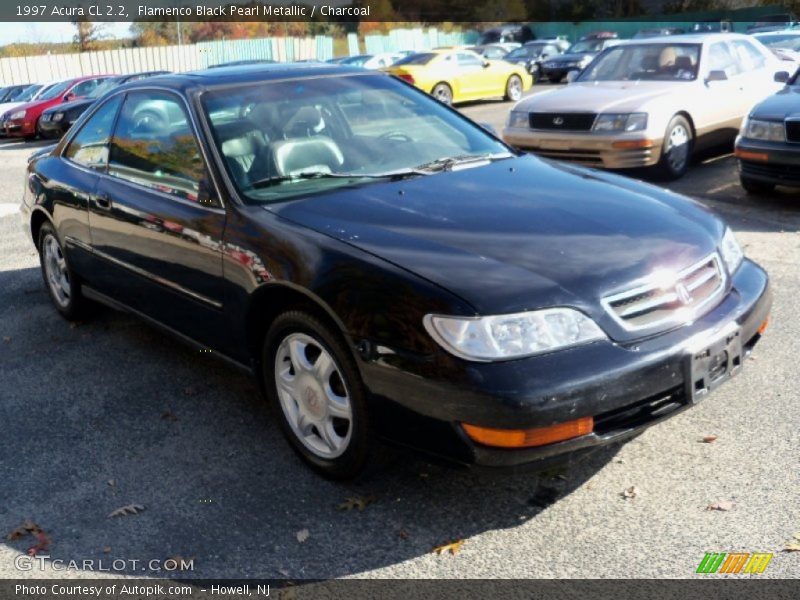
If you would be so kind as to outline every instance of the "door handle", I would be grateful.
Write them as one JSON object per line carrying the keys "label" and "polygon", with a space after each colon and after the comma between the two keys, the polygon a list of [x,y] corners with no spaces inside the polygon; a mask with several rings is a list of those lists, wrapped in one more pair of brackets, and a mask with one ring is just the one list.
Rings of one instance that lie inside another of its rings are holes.
{"label": "door handle", "polygon": [[94,195],[94,200],[99,208],[110,209],[112,204],[111,200],[109,196],[105,194]]}

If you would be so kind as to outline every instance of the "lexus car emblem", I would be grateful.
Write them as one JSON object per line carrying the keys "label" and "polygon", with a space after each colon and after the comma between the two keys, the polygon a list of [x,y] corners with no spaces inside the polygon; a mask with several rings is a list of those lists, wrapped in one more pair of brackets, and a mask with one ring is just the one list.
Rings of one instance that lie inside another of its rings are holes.
{"label": "lexus car emblem", "polygon": [[554,117],[552,121],[554,125],[561,126],[559,125],[563,125],[564,121],[563,117]]}
{"label": "lexus car emblem", "polygon": [[683,305],[687,305],[691,303],[693,299],[689,291],[685,285],[679,282],[675,287],[675,292],[678,299]]}

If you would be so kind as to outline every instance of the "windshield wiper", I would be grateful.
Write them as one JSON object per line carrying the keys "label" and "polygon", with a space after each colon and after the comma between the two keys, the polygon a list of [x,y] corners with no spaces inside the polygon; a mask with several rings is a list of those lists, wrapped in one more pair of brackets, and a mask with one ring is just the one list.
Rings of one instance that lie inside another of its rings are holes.
{"label": "windshield wiper", "polygon": [[455,167],[477,163],[488,163],[496,160],[500,160],[513,157],[512,153],[486,153],[488,154],[469,155],[459,155],[437,159],[417,166],[412,169],[414,171],[432,172],[447,171],[452,171]]}
{"label": "windshield wiper", "polygon": [[320,171],[308,171],[285,175],[273,176],[261,179],[251,183],[251,188],[259,188],[266,187],[286,182],[290,182],[315,179],[346,179],[369,178],[378,178],[395,177],[397,173],[379,173],[375,174],[367,173],[339,173]]}

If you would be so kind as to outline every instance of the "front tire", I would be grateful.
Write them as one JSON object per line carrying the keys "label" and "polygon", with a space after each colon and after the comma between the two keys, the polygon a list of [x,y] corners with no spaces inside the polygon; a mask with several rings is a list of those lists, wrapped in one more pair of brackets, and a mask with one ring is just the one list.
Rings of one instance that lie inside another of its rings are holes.
{"label": "front tire", "polygon": [[431,93],[433,97],[441,102],[446,105],[452,105],[453,95],[452,89],[447,83],[442,82],[435,85]]}
{"label": "front tire", "polygon": [[679,179],[688,171],[693,145],[693,138],[692,129],[686,118],[680,115],[676,115],[667,126],[662,146],[661,158],[657,166],[658,172],[665,178],[671,180]]}
{"label": "front tire", "polygon": [[775,188],[775,184],[752,179],[744,176],[740,176],[740,182],[743,188],[748,194],[759,195],[773,192]]}
{"label": "front tire", "polygon": [[85,313],[86,301],[82,295],[80,281],[71,269],[62,245],[51,223],[44,223],[40,229],[38,243],[41,270],[44,282],[54,306],[61,316],[70,321],[75,320]]}
{"label": "front tire", "polygon": [[548,79],[550,83],[554,84],[558,84],[562,82],[563,78],[563,76],[548,76]]}
{"label": "front tire", "polygon": [[262,377],[267,396],[279,419],[282,431],[297,454],[315,470],[327,478],[338,480],[352,479],[362,472],[370,455],[372,438],[369,428],[364,389],[354,359],[337,333],[315,316],[301,311],[289,311],[277,317],[267,332],[262,351]]}
{"label": "front tire", "polygon": [[505,89],[505,93],[504,100],[516,102],[522,98],[523,92],[523,83],[521,78],[517,75],[511,75],[507,81]]}

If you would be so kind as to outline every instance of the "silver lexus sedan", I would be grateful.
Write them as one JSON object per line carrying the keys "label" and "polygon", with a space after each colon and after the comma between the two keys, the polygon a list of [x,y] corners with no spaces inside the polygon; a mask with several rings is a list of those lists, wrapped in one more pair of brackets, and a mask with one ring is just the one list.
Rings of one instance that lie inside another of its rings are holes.
{"label": "silver lexus sedan", "polygon": [[763,44],[748,35],[717,33],[626,41],[604,51],[565,87],[527,97],[513,107],[503,131],[504,140],[515,147],[548,157],[572,161],[588,166],[612,169],[653,167],[669,178],[679,178],[686,172],[693,151],[735,139],[743,119],[754,105],[778,90],[782,85],[775,81],[777,73],[787,69]]}

